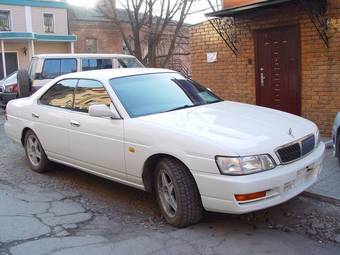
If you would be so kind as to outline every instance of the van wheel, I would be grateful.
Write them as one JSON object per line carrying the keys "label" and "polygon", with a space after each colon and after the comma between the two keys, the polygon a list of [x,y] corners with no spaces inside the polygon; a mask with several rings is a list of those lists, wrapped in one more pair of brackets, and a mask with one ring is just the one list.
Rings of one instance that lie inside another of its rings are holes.
{"label": "van wheel", "polygon": [[17,73],[18,93],[18,97],[20,98],[27,97],[30,95],[30,78],[27,70],[23,69],[19,69]]}
{"label": "van wheel", "polygon": [[185,227],[196,223],[201,219],[203,210],[200,196],[195,181],[184,165],[176,160],[167,158],[163,158],[157,163],[155,174],[155,186],[156,196],[162,213],[167,222],[172,225],[178,227]]}
{"label": "van wheel", "polygon": [[39,140],[33,131],[30,130],[26,132],[25,137],[24,143],[26,155],[27,158],[31,169],[36,172],[41,173],[49,171],[52,167],[52,163],[53,162],[49,161]]}

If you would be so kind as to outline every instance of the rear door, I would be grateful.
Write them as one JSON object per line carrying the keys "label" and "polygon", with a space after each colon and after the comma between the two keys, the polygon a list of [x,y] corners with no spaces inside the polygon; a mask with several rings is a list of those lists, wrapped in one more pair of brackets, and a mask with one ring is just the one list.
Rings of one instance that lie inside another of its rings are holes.
{"label": "rear door", "polygon": [[99,81],[80,79],[77,86],[75,93],[74,110],[71,114],[71,118],[69,123],[70,135],[70,154],[74,163],[88,169],[94,170],[105,175],[115,177],[121,179],[125,179],[126,175],[125,171],[124,150],[124,146],[123,119],[102,118],[89,116],[88,109],[91,104],[101,104],[110,105],[111,100],[103,85]]}
{"label": "rear door", "polygon": [[58,82],[49,89],[41,98],[37,105],[34,106],[30,117],[36,122],[35,131],[47,155],[59,160],[64,160],[69,157],[69,140],[68,129],[71,116],[74,97],[74,90],[77,83],[77,79],[66,79]]}

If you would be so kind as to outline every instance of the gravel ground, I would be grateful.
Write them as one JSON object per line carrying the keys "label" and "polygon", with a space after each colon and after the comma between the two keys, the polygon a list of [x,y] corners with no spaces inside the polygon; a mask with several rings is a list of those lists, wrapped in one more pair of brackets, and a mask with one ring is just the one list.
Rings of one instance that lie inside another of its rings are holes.
{"label": "gravel ground", "polygon": [[30,171],[21,147],[12,143],[4,134],[2,119],[0,125],[0,254],[112,254],[260,254],[340,254],[340,206],[319,201],[303,196],[299,196],[281,205],[254,213],[237,216],[224,214],[206,213],[200,224],[184,229],[176,229],[166,224],[162,218],[152,195],[67,167],[58,165],[55,170],[43,175]]}

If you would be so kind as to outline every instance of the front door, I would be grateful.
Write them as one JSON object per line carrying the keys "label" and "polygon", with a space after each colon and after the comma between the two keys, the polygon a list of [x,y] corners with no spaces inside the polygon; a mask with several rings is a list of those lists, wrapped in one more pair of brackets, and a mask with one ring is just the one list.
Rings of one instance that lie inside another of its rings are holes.
{"label": "front door", "polygon": [[256,100],[258,105],[283,111],[298,115],[301,113],[301,104],[300,91],[301,87],[300,80],[300,41],[299,26],[287,26],[289,27],[275,28],[256,31]]}

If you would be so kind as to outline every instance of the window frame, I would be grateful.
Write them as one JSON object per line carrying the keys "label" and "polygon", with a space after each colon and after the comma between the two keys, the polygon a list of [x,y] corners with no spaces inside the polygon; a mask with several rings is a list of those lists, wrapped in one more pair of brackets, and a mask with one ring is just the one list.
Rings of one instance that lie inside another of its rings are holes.
{"label": "window frame", "polygon": [[[43,12],[43,29],[44,33],[50,34],[54,34],[56,33],[56,29],[55,14],[51,12]],[[52,30],[54,31],[50,32],[52,31],[46,31],[45,20],[45,15],[52,15]]]}
{"label": "window frame", "polygon": [[12,14],[12,10],[8,9],[0,9],[0,11],[8,12],[9,14],[8,18],[9,20],[9,29],[7,30],[0,30],[2,32],[8,32],[13,31],[13,23]]}
{"label": "window frame", "polygon": [[[58,77],[62,75],[68,74],[69,73],[61,74],[61,68],[62,60],[75,60],[76,65],[75,67],[76,73],[78,70],[78,63],[77,58],[45,58],[43,62],[43,65],[41,71],[41,76],[40,74],[41,79],[39,80],[49,79],[53,79]],[[46,64],[46,60],[47,61],[49,60],[59,60],[60,62],[60,70],[59,75],[53,78],[48,78],[44,77],[44,69]]]}
{"label": "window frame", "polygon": [[[59,80],[48,88],[39,98],[37,101],[37,103],[41,106],[51,107],[67,111],[69,111],[82,114],[84,115],[85,114],[88,116],[90,116],[88,112],[79,111],[74,108],[75,98],[75,93],[78,86],[80,80],[89,80],[99,82],[103,87],[107,93],[111,101],[111,103],[115,109],[119,116],[119,119],[123,119],[122,115],[118,109],[116,105],[116,103],[112,97],[111,93],[109,93],[109,91],[105,85],[100,81],[95,79],[83,78],[66,78]],[[47,104],[43,104],[41,101],[41,100],[50,89],[57,84],[65,80],[77,80],[76,85],[74,89],[73,98],[72,108],[64,108],[59,106],[55,106]]]}
{"label": "window frame", "polygon": [[[66,78],[64,79],[58,80],[57,82],[52,85],[41,95],[37,101],[39,105],[50,107],[56,108],[64,110],[72,111],[74,107],[74,104],[75,90],[78,84],[79,80],[78,78]],[[72,107],[70,108],[63,107],[47,104],[42,103],[41,100],[51,89],[59,83],[66,80],[76,80],[76,84],[73,91],[73,98]]]}
{"label": "window frame", "polygon": [[[98,39],[96,38],[87,37],[86,39],[85,37],[85,43],[86,53],[89,54],[97,54],[98,52]],[[96,46],[95,52],[88,52],[87,49],[88,49],[87,44],[88,40],[95,40],[96,44],[95,46]]]}
{"label": "window frame", "polygon": [[105,90],[110,99],[111,103],[113,104],[117,111],[117,108],[116,108],[111,96],[107,89],[101,81],[95,79],[85,78],[77,78],[78,81],[77,82],[76,86],[74,90],[73,105],[72,110],[76,112],[84,113],[88,114],[88,112],[86,112],[79,110],[75,109],[75,103],[76,91],[77,91],[80,80],[93,81],[97,82],[102,85],[102,86]]}

